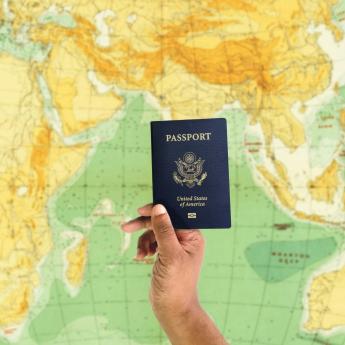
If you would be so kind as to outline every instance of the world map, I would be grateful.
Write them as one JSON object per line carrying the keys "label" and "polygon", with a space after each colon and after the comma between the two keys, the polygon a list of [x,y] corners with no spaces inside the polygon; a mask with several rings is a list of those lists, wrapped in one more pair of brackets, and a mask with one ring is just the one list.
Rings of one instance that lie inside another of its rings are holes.
{"label": "world map", "polygon": [[139,233],[129,234],[121,231],[119,224],[138,215],[137,208],[152,201],[150,121],[161,120],[222,117],[227,119],[230,179],[232,229],[201,229],[206,241],[206,253],[199,283],[199,297],[202,305],[229,342],[236,345],[254,344],[269,345],[345,345],[345,0],[149,0],[95,1],[31,0],[1,0],[0,11],[0,340],[0,345],[113,344],[123,345],[170,344],[151,309],[148,298],[153,258],[140,262],[134,260]]}

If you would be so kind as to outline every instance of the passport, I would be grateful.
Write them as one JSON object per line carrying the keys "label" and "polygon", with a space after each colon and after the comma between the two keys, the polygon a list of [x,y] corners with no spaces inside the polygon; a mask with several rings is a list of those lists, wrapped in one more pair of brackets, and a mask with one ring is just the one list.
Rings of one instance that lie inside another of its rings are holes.
{"label": "passport", "polygon": [[231,228],[230,198],[228,160],[227,129],[225,117],[206,119],[174,120],[151,121],[151,145],[153,204],[163,204],[169,213],[174,229],[221,228]]}

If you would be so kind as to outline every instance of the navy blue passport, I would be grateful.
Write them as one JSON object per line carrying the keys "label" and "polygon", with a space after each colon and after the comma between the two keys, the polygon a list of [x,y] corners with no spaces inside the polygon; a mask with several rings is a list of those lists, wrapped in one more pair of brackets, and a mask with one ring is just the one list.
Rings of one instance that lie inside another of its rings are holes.
{"label": "navy blue passport", "polygon": [[153,186],[153,204],[161,203],[165,206],[170,216],[175,229],[227,228],[231,227],[229,180],[226,118],[214,118],[210,119],[176,120],[151,121],[152,182]]}

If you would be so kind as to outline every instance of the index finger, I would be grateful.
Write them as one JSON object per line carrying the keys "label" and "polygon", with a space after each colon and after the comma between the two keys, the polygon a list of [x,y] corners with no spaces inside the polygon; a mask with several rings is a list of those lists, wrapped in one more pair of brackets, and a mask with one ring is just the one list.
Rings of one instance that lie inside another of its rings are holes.
{"label": "index finger", "polygon": [[149,203],[139,208],[138,209],[139,214],[143,216],[151,216],[152,209],[153,207],[153,203]]}
{"label": "index finger", "polygon": [[152,227],[151,219],[150,217],[140,216],[127,222],[121,224],[121,228],[123,231],[131,233],[145,228],[147,229],[151,229]]}

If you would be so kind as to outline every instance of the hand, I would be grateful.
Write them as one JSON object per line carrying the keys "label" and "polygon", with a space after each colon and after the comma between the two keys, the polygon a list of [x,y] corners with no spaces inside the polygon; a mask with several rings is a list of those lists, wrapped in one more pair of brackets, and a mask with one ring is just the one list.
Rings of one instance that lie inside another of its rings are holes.
{"label": "hand", "polygon": [[204,254],[204,240],[199,230],[190,230],[174,229],[169,216],[163,205],[156,205],[148,204],[138,209],[140,216],[128,222],[121,225],[123,231],[132,232],[144,228],[148,229],[139,237],[137,249],[137,259],[141,260],[148,256],[158,253],[154,264],[149,297],[154,313],[168,336],[173,345],[229,345],[206,312],[200,306],[197,294],[197,284]]}
{"label": "hand", "polygon": [[151,256],[157,253],[156,261],[154,262],[149,299],[157,318],[161,320],[166,317],[173,318],[179,317],[199,307],[197,292],[197,284],[204,254],[204,240],[199,230],[185,230],[179,229],[175,231],[173,227],[169,216],[164,206],[159,204],[154,206],[150,203],[138,209],[140,216],[126,223],[122,224],[122,230],[126,232],[133,232],[144,228],[148,229],[138,239],[137,253],[136,258],[141,261],[147,256]]}

